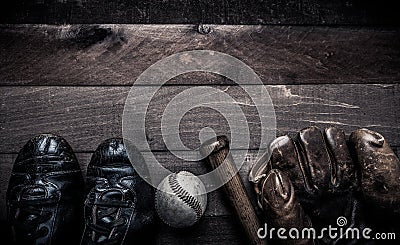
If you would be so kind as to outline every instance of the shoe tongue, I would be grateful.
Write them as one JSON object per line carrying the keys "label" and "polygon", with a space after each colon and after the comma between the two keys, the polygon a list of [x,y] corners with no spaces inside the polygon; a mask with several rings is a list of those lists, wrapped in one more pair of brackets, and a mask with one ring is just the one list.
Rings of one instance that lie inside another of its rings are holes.
{"label": "shoe tongue", "polygon": [[24,200],[31,200],[42,199],[46,197],[46,192],[44,188],[40,187],[31,187],[23,190],[21,194],[21,199]]}
{"label": "shoe tongue", "polygon": [[111,190],[104,192],[101,198],[103,200],[108,201],[106,200],[115,201],[122,201],[124,198],[123,193],[121,191],[117,190]]}

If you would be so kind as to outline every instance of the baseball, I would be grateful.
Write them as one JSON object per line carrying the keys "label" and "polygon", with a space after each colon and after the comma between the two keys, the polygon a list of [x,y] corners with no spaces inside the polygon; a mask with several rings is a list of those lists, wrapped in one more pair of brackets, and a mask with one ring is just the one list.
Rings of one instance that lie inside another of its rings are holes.
{"label": "baseball", "polygon": [[156,210],[161,220],[169,226],[177,228],[182,228],[191,226],[197,222],[205,212],[207,203],[207,197],[205,187],[204,185],[198,177],[191,173],[186,171],[179,171],[181,172],[171,174],[162,180],[157,189],[155,199]]}

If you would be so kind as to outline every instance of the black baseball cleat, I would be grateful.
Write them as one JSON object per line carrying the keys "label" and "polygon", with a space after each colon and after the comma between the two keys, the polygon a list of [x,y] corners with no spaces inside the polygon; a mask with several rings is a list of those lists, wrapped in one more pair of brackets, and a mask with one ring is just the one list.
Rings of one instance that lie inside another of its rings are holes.
{"label": "black baseball cleat", "polygon": [[[154,216],[154,193],[152,187],[145,182],[137,173],[132,166],[127,155],[122,139],[110,139],[105,141],[96,149],[88,166],[87,173],[87,195],[84,205],[85,227],[82,239],[81,244],[142,244],[140,241],[146,240],[145,234],[153,222]],[[137,152],[138,160],[144,164],[144,158]]]}
{"label": "black baseball cleat", "polygon": [[7,210],[8,220],[11,226],[13,243],[18,244],[78,244],[82,229],[82,217],[83,187],[84,183],[81,171],[77,159],[70,146],[62,137],[49,134],[45,134],[35,137],[26,143],[19,153],[13,167],[7,191]]}

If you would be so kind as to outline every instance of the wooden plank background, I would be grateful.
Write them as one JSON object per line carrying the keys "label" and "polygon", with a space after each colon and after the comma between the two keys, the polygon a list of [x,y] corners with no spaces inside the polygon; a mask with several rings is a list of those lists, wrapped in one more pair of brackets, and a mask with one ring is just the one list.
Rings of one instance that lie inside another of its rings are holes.
{"label": "wooden plank background", "polygon": [[[51,132],[63,135],[78,152],[92,152],[103,139],[110,137],[121,137],[123,108],[126,97],[129,91],[130,87],[100,86],[85,86],[81,87],[69,86],[64,87],[54,86],[4,86],[0,88],[2,96],[0,116],[1,124],[0,140],[4,143],[0,145],[0,152],[7,153],[17,153],[20,147],[30,138],[37,134],[45,132]],[[388,141],[395,146],[400,146],[400,132],[399,128],[400,102],[399,98],[400,88],[399,84],[382,85],[376,84],[361,85],[357,84],[338,85],[334,84],[322,85],[266,85],[275,108],[277,123],[278,135],[294,132],[308,126],[315,125],[322,127],[335,126],[344,128],[348,133],[359,127],[367,127],[378,131],[385,135]],[[228,124],[221,120],[221,115],[216,111],[209,109],[199,109],[188,112],[183,118],[180,125],[182,142],[193,149],[199,146],[198,133],[205,126],[211,127],[219,134],[226,134],[230,131]],[[161,117],[168,102],[180,92],[193,86],[177,86],[162,87],[154,98],[148,110],[151,114],[147,120],[146,131],[151,149],[157,151],[166,151],[161,132]],[[236,100],[248,119],[248,126],[253,135],[250,144],[251,149],[256,149],[259,143],[260,129],[257,111],[249,102],[243,91],[237,86],[219,86],[213,87],[224,90]]]}
{"label": "wooden plank background", "polygon": [[[304,1],[231,1],[201,1],[188,7],[189,1],[157,1],[150,3],[119,1],[73,1],[21,0],[13,2],[14,12],[8,11],[0,17],[1,23],[24,23],[20,25],[0,25],[0,91],[1,95],[0,120],[0,224],[5,220],[5,195],[12,164],[19,150],[27,140],[38,133],[51,132],[64,136],[74,149],[84,172],[94,150],[101,141],[110,137],[121,137],[121,121],[124,102],[131,86],[139,74],[156,61],[177,52],[196,49],[209,49],[227,53],[244,61],[260,76],[274,103],[277,119],[277,135],[292,134],[304,127],[314,125],[322,127],[335,126],[343,128],[349,133],[358,127],[367,127],[382,133],[398,153],[400,149],[400,29],[393,25],[399,22],[395,8],[382,9],[383,4],[370,3],[363,1]],[[251,148],[240,174],[255,206],[255,197],[247,178],[248,172],[254,161],[260,133],[258,116],[248,98],[240,87],[225,78],[205,73],[190,73],[173,79],[160,89],[150,106],[152,113],[146,128],[154,154],[172,171],[184,169],[199,174],[207,171],[202,162],[184,162],[167,152],[159,129],[160,119],[166,104],[178,93],[194,86],[210,85],[225,91],[235,99],[244,112],[254,135],[251,140]],[[154,239],[156,244],[246,244],[243,233],[221,191],[217,190],[208,195],[209,201],[205,216],[196,226],[184,231],[172,229],[160,223]],[[199,144],[198,133],[205,123],[219,133],[226,134],[230,131],[227,125],[215,111],[200,109],[189,113],[181,120],[182,140],[187,146],[194,148]],[[209,33],[199,32],[198,23],[228,24],[275,24],[271,25],[206,25],[203,29],[211,28]],[[54,23],[119,23],[115,24],[68,25],[53,26]],[[120,23],[151,23],[152,25],[124,25]],[[25,23],[42,23],[30,25]]]}
{"label": "wooden plank background", "polygon": [[303,25],[307,24],[316,25],[342,25],[389,24],[400,23],[396,5],[396,1],[390,0],[381,1],[341,0],[336,1],[322,0],[291,0],[287,1],[275,0],[252,0],[248,1],[238,0],[200,0],[196,1],[176,0],[133,1],[127,0],[111,0],[107,1],[93,0],[3,0],[0,18],[1,23],[36,23],[59,24],[94,23],[141,23],[145,24],[168,23],[184,23],[188,24],[199,23],[230,24],[278,24]]}
{"label": "wooden plank background", "polygon": [[[206,35],[199,33],[195,25],[70,25],[64,26],[32,25],[2,25],[1,29],[0,42],[0,85],[132,85],[138,75],[158,60],[178,52],[197,49],[208,49],[226,53],[240,59],[252,68],[266,84],[309,84],[398,83],[400,79],[398,67],[400,67],[400,33],[398,28],[390,27],[337,27],[295,26],[223,26],[209,25],[212,31]],[[168,84],[226,84],[223,78],[211,76],[201,79],[189,75],[169,82]]]}

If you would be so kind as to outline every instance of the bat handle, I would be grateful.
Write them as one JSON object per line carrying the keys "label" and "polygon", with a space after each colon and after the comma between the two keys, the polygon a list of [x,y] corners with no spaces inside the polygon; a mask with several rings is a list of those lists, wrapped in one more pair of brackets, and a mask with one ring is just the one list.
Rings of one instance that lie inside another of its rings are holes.
{"label": "bat handle", "polygon": [[218,136],[216,139],[214,138],[204,142],[200,148],[200,152],[203,157],[207,157],[207,162],[214,171],[216,168],[216,173],[221,182],[228,180],[223,187],[225,193],[230,202],[233,207],[242,227],[244,229],[249,241],[253,245],[267,245],[266,241],[259,238],[257,232],[261,226],[254,209],[247,194],[242,181],[239,175],[231,154],[229,152],[229,142],[226,136]]}

